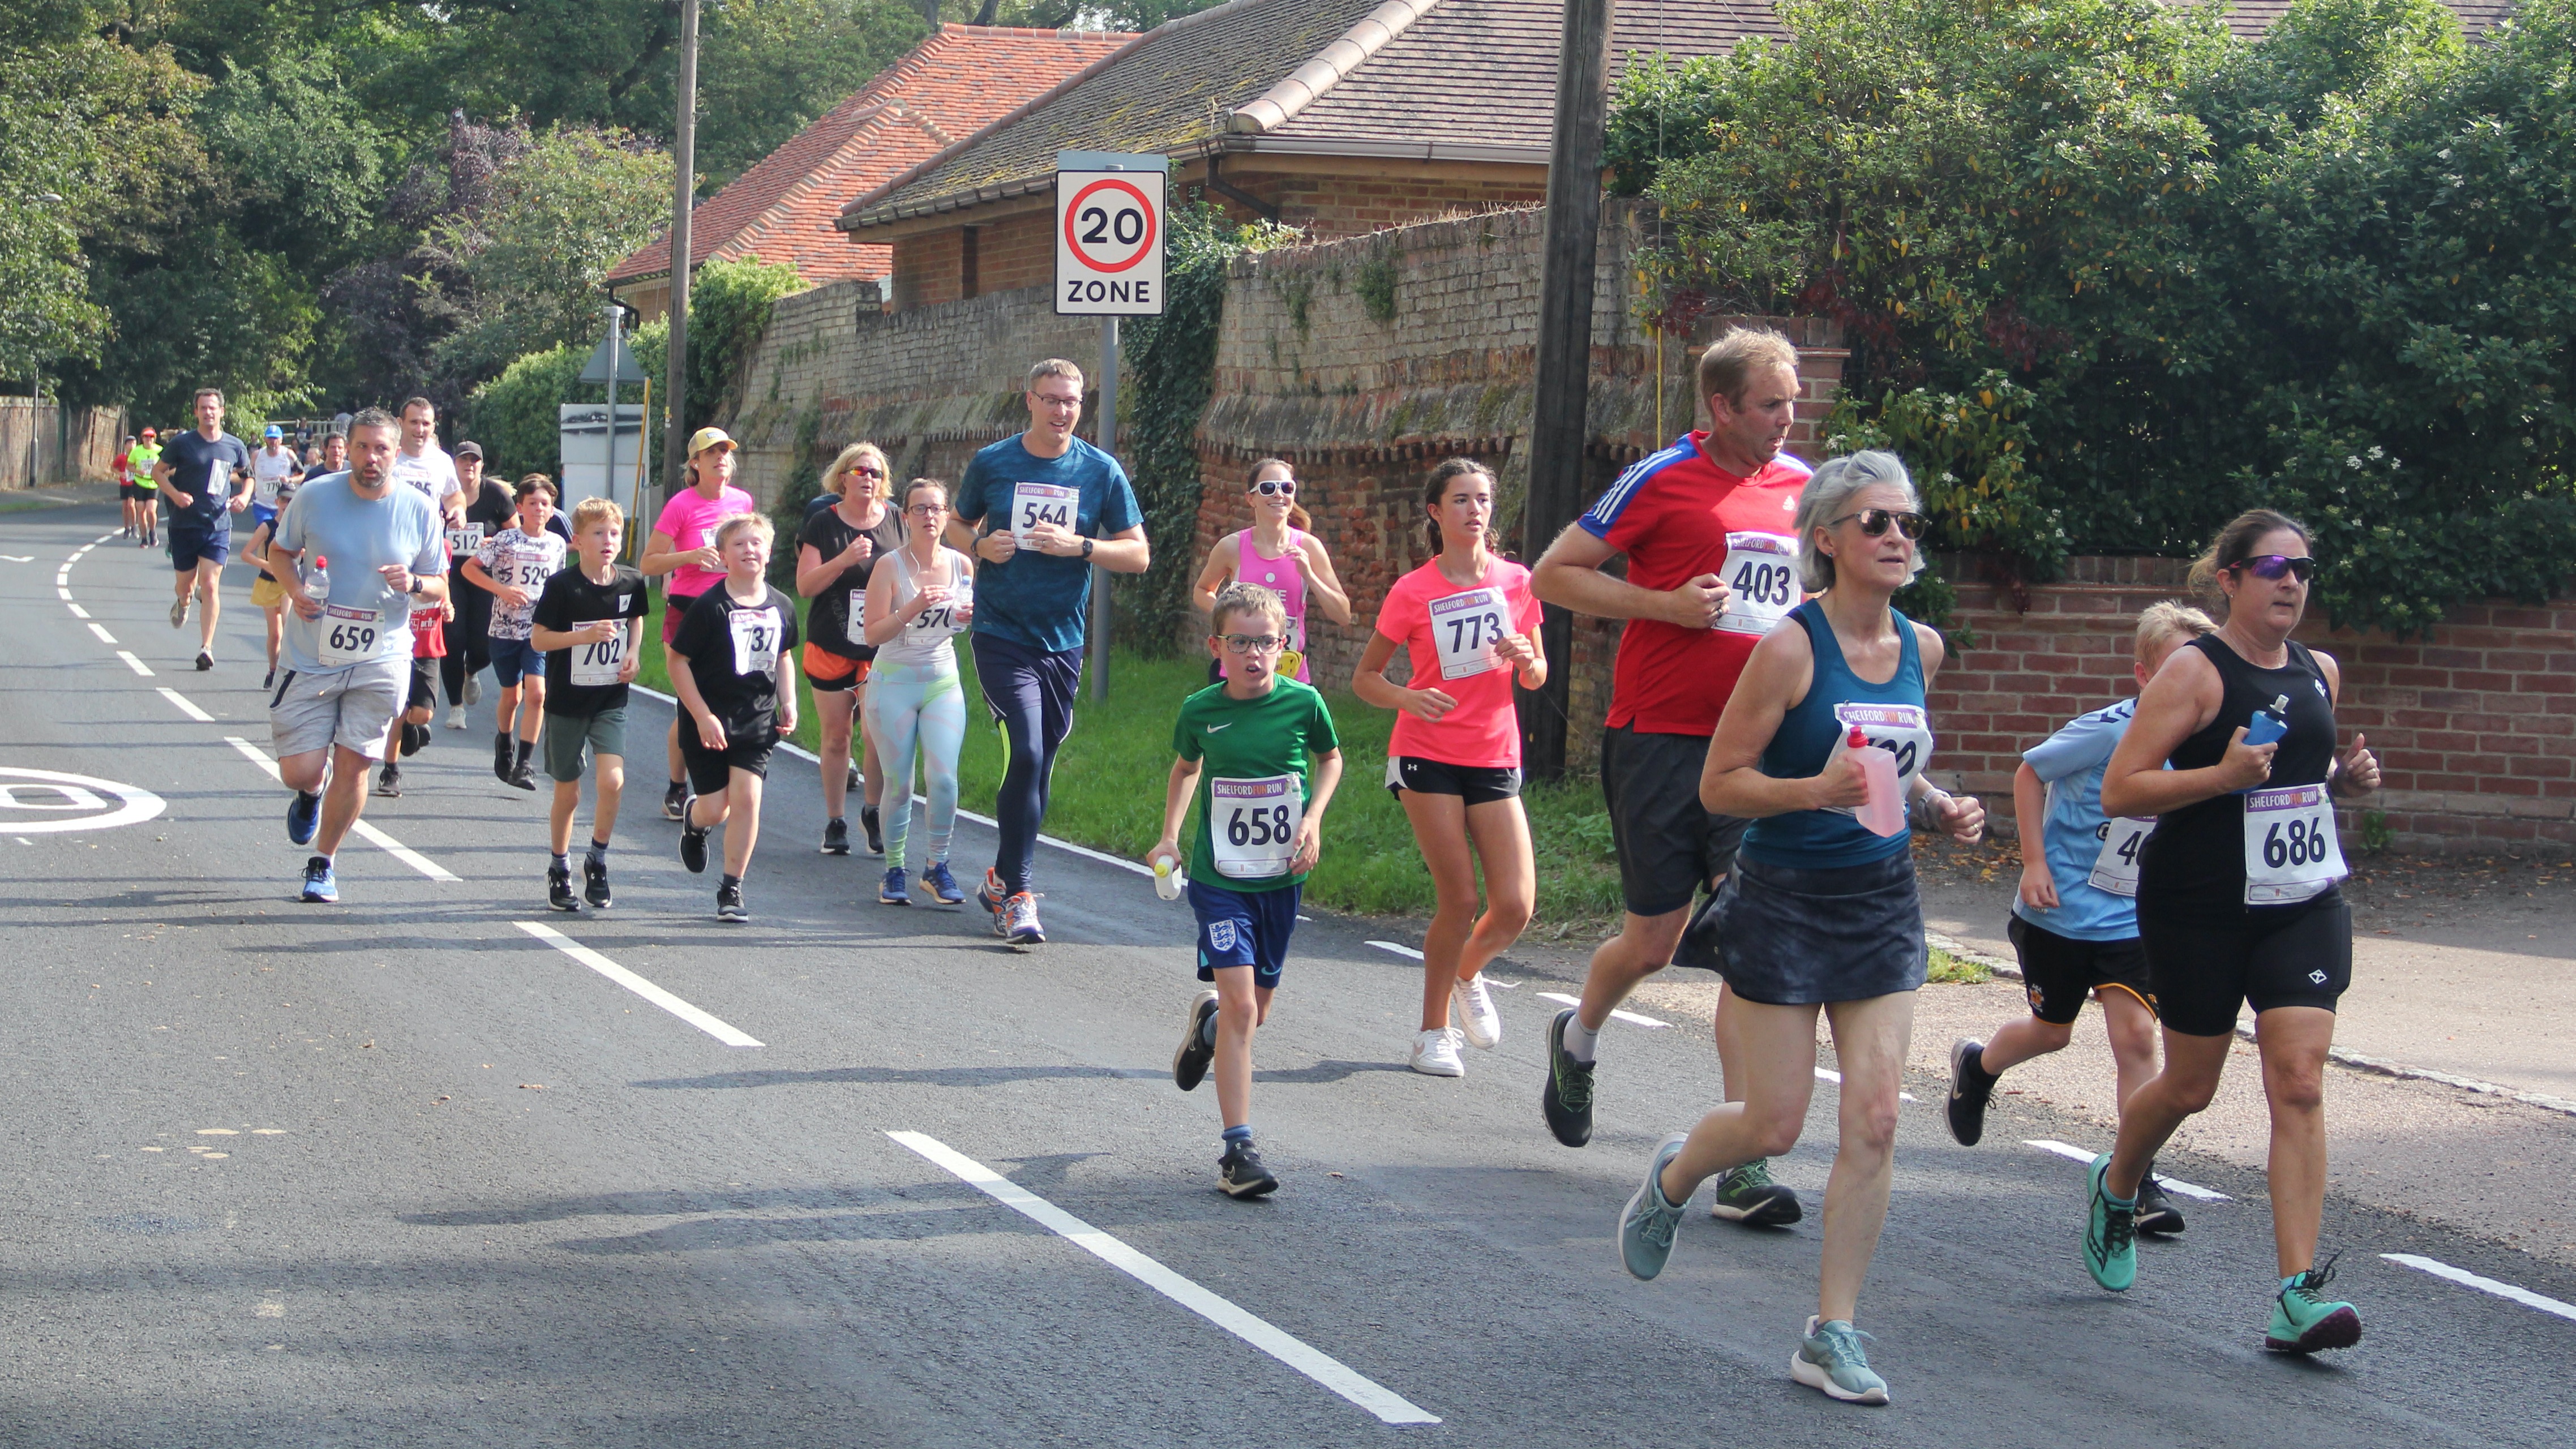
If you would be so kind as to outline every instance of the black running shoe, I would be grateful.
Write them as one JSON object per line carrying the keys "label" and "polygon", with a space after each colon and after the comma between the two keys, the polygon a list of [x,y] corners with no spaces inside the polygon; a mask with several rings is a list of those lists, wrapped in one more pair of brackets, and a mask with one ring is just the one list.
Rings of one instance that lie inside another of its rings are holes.
{"label": "black running shoe", "polygon": [[584,863],[584,898],[592,908],[602,910],[610,908],[613,903],[613,897],[609,883],[607,869],[604,861],[586,859]]}
{"label": "black running shoe", "polygon": [[430,742],[430,732],[427,726],[405,722],[400,727],[400,754],[407,758],[415,755]]}
{"label": "black running shoe", "polygon": [[1185,1032],[1173,1059],[1172,1072],[1176,1087],[1185,1092],[1193,1090],[1204,1078],[1213,1057],[1215,1048],[1206,1031],[1207,1022],[1218,1010],[1218,993],[1206,989],[1195,998],[1185,1016]]}
{"label": "black running shoe", "polygon": [[1575,1016],[1574,1008],[1561,1010],[1552,1021],[1548,1034],[1549,1073],[1542,1095],[1543,1114],[1549,1128],[1560,1144],[1578,1148],[1587,1144],[1592,1131],[1592,1112],[1594,1064],[1575,1062],[1562,1046],[1565,1028]]}
{"label": "black running shoe", "polygon": [[383,765],[374,792],[378,797],[397,798],[402,795],[399,766],[389,762]]}
{"label": "black running shoe", "polygon": [[1985,1074],[1979,1065],[1983,1042],[1965,1038],[1955,1041],[1950,1054],[1952,1080],[1946,1104],[1947,1123],[1954,1139],[1964,1146],[1974,1146],[1981,1140],[1985,1117],[1996,1077]]}
{"label": "black running shoe", "polygon": [[819,853],[832,856],[846,856],[851,852],[848,825],[845,818],[834,817],[827,820]]}
{"label": "black running shoe", "polygon": [[515,762],[505,781],[515,788],[532,792],[538,789],[534,778],[532,762],[525,760]]}
{"label": "black running shoe", "polygon": [[2170,1235],[2182,1232],[2186,1226],[2183,1216],[2170,1200],[2162,1183],[2154,1175],[2151,1161],[2148,1173],[2142,1180],[2136,1208],[2135,1227],[2138,1232],[2159,1235]]}
{"label": "black running shoe", "polygon": [[882,839],[880,809],[874,805],[863,805],[861,812],[861,822],[867,844],[867,854],[881,858],[885,853]]}
{"label": "black running shoe", "polygon": [[662,804],[662,813],[666,819],[676,821],[684,819],[688,796],[688,788],[685,782],[673,781],[667,785]]}
{"label": "black running shoe", "polygon": [[689,872],[702,874],[706,867],[708,856],[708,830],[689,822],[684,817],[678,847],[680,861]]}
{"label": "black running shoe", "polygon": [[1220,1161],[1220,1188],[1229,1195],[1239,1199],[1265,1196],[1279,1187],[1278,1179],[1265,1168],[1258,1152],[1247,1142],[1230,1142]]}
{"label": "black running shoe", "polygon": [[721,885],[717,894],[717,918],[721,921],[733,923],[747,922],[750,918],[742,887],[739,883],[726,883]]}
{"label": "black running shoe", "polygon": [[210,671],[214,668],[214,661],[210,653],[202,650],[195,658],[195,669],[201,672]]}
{"label": "black running shoe", "polygon": [[563,912],[578,912],[580,903],[572,887],[569,865],[551,865],[547,867],[548,903],[552,909]]}
{"label": "black running shoe", "polygon": [[512,783],[512,775],[515,758],[515,743],[512,735],[505,731],[496,734],[496,752],[494,764],[495,777],[504,783]]}

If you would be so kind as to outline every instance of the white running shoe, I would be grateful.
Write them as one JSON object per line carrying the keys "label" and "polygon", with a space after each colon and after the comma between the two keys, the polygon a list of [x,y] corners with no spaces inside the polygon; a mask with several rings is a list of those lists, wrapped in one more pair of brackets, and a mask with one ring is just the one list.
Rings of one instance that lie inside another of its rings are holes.
{"label": "white running shoe", "polygon": [[1437,1077],[1457,1078],[1466,1075],[1458,1050],[1457,1033],[1450,1028],[1436,1028],[1419,1032],[1410,1051],[1408,1065],[1414,1072]]}
{"label": "white running shoe", "polygon": [[465,705],[451,705],[445,719],[445,727],[450,730],[461,731],[467,728],[467,718]]}
{"label": "white running shoe", "polygon": [[1451,1001],[1467,1043],[1481,1049],[1493,1049],[1501,1040],[1502,1026],[1481,973],[1473,978],[1453,982]]}

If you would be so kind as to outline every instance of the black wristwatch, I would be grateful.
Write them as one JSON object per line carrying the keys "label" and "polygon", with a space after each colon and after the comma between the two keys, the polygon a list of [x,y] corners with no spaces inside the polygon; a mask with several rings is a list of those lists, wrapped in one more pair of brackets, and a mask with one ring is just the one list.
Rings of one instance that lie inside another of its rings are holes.
{"label": "black wristwatch", "polygon": [[1081,557],[1087,560],[1092,557],[1094,549],[1094,540],[1086,536],[1082,541]]}

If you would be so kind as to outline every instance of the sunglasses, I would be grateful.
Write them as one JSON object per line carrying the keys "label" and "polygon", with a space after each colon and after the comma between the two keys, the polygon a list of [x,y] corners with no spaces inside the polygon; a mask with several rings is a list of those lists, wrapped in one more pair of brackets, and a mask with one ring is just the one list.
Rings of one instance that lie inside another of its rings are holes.
{"label": "sunglasses", "polygon": [[873,478],[882,478],[886,476],[884,470],[861,464],[855,464],[846,470],[850,475]]}
{"label": "sunglasses", "polygon": [[2248,571],[2258,578],[2269,581],[2277,581],[2285,574],[2291,575],[2302,585],[2311,581],[2316,568],[2315,560],[2311,557],[2270,554],[2245,559],[2232,567]]}
{"label": "sunglasses", "polygon": [[1864,536],[1876,538],[1884,535],[1892,523],[1907,541],[1919,540],[1928,526],[1928,519],[1922,514],[1881,509],[1867,509],[1830,520],[1826,526],[1830,528],[1857,518]]}
{"label": "sunglasses", "polygon": [[1283,648],[1287,641],[1283,637],[1272,635],[1248,635],[1235,634],[1221,636],[1226,647],[1233,653],[1240,654],[1268,653]]}
{"label": "sunglasses", "polygon": [[1265,480],[1249,485],[1248,490],[1263,496],[1294,496],[1297,490],[1293,480]]}

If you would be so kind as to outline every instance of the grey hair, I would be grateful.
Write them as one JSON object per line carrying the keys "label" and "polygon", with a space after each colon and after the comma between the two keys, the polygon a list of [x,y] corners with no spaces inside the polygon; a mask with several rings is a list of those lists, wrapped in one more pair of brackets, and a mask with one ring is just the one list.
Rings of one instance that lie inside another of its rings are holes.
{"label": "grey hair", "polygon": [[[1899,456],[1884,450],[1866,450],[1827,461],[1813,472],[1802,491],[1794,519],[1799,538],[1799,565],[1802,585],[1810,594],[1829,590],[1834,580],[1833,560],[1817,547],[1816,532],[1847,513],[1849,500],[1872,486],[1886,486],[1901,490],[1907,511],[1921,512],[1921,498]],[[1908,581],[1919,575],[1927,562],[1919,540]]]}

